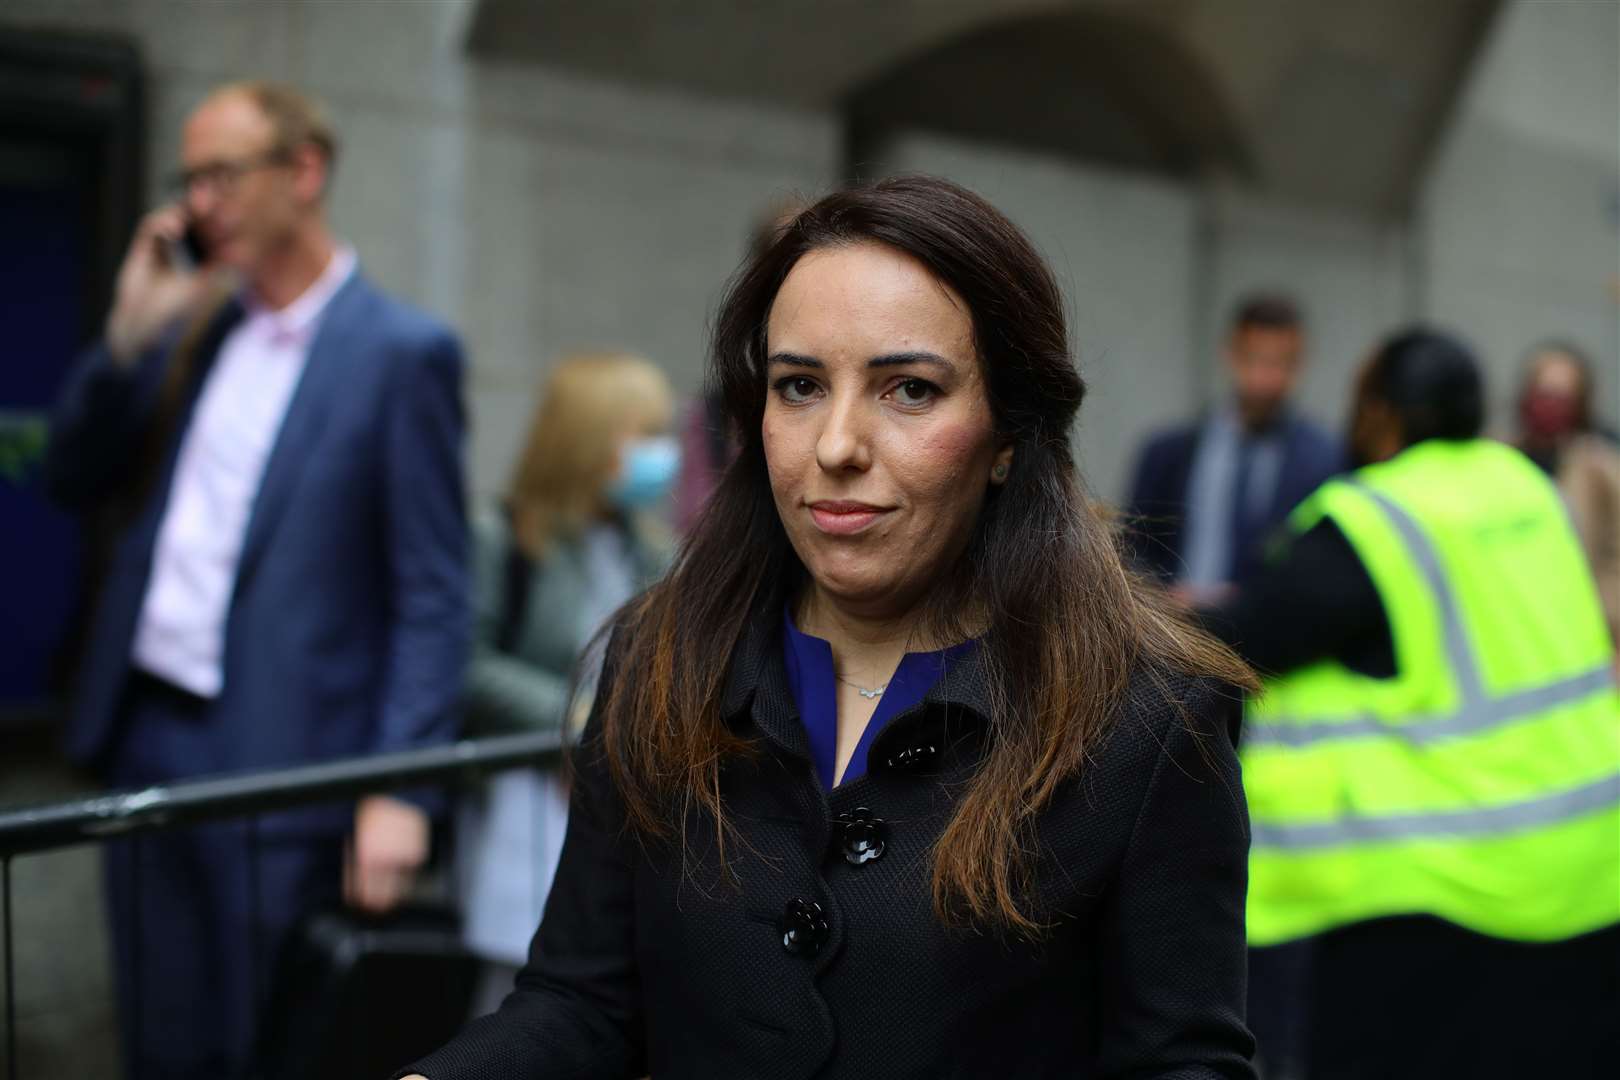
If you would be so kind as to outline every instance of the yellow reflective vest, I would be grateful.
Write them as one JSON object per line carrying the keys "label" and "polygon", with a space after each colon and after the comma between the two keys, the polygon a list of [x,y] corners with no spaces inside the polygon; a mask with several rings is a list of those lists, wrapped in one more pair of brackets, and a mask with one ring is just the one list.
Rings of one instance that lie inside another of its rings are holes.
{"label": "yellow reflective vest", "polygon": [[1325,660],[1269,681],[1246,709],[1242,759],[1253,828],[1248,923],[1251,945],[1271,945],[1380,916],[1427,913],[1490,936],[1530,942],[1559,940],[1620,922],[1620,696],[1614,679],[1614,654],[1588,567],[1554,488],[1521,453],[1491,441],[1428,441],[1321,488],[1294,512],[1289,526],[1300,533],[1327,517],[1343,532],[1377,588],[1392,633],[1397,675],[1374,679]]}

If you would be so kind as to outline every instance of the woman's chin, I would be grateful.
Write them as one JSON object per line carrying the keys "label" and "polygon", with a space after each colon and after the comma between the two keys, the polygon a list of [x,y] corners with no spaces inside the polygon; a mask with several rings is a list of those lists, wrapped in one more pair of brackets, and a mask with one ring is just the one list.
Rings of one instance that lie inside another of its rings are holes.
{"label": "woman's chin", "polygon": [[841,608],[852,612],[894,614],[887,609],[895,607],[906,592],[903,582],[895,580],[893,576],[873,573],[828,572],[820,573],[813,571],[811,576],[817,591],[822,597]]}

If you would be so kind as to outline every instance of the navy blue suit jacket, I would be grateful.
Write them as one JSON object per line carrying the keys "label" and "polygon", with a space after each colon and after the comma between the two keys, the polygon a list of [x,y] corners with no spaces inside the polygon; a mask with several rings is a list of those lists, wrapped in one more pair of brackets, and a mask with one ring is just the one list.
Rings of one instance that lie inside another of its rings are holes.
{"label": "navy blue suit jacket", "polygon": [[[1184,567],[1188,489],[1204,422],[1202,418],[1155,434],[1145,442],[1137,460],[1128,503],[1129,545],[1137,565],[1168,582],[1177,578]],[[1301,500],[1346,466],[1345,454],[1339,441],[1303,417],[1290,413],[1282,418],[1284,450],[1273,499],[1263,522],[1262,535],[1272,532]],[[1263,551],[1257,549],[1234,553],[1235,580],[1241,582],[1261,566]]]}
{"label": "navy blue suit jacket", "polygon": [[[355,273],[330,300],[276,439],[249,520],[225,625],[223,690],[210,708],[207,759],[171,762],[174,777],[258,768],[449,741],[470,628],[462,456],[461,349],[448,328],[382,292]],[[130,651],[180,444],[200,387],[227,332],[243,315],[233,300],[213,319],[194,352],[193,374],[148,491],[116,534],[66,734],[67,750],[80,761],[104,763],[117,748],[120,696],[131,668]],[[114,367],[103,347],[91,349],[70,381],[53,422],[46,481],[59,501],[88,511],[129,495],[142,440],[149,439],[164,373],[177,354],[175,333],[128,368]]]}

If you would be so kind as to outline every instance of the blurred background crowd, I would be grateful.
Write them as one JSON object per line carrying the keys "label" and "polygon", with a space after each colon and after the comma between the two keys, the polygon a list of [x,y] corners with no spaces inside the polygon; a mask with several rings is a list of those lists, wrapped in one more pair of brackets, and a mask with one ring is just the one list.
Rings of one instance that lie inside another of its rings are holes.
{"label": "blurred background crowd", "polygon": [[[470,660],[461,693],[466,735],[566,727],[571,672],[601,619],[660,572],[728,454],[702,394],[708,317],[729,274],[796,206],[847,179],[921,170],[977,189],[1027,230],[1060,276],[1089,396],[1073,439],[1095,497],[1122,509],[1136,559],[1193,607],[1232,605],[1295,504],[1353,463],[1348,422],[1358,368],[1388,332],[1415,322],[1445,328],[1472,346],[1486,373],[1488,433],[1522,450],[1559,486],[1614,630],[1620,618],[1620,60],[1620,6],[1610,0],[1379,0],[1355,5],[1279,0],[965,0],[793,3],[469,0],[400,3],[147,0],[9,0],[0,15],[0,304],[9,333],[0,370],[0,748],[0,804],[86,791],[55,750],[92,619],[108,521],[58,507],[43,490],[49,429],[77,357],[103,330],[120,264],[140,216],[173,197],[184,122],[217,85],[251,77],[286,81],[324,103],[342,142],[327,202],[332,231],[375,286],[427,313],[459,341]],[[81,851],[17,863],[21,1028],[39,1075],[111,1075],[117,1051],[97,863]],[[558,845],[567,791],[559,780],[512,772],[455,809],[455,883],[470,945],[488,965],[472,1006],[488,1008],[522,956]]]}

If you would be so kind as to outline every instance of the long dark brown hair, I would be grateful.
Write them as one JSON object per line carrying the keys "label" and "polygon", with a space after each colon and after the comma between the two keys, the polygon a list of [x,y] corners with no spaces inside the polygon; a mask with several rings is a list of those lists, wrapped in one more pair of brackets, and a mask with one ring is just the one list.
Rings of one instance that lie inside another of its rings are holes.
{"label": "long dark brown hair", "polygon": [[1029,902],[1033,824],[1061,784],[1077,775],[1118,712],[1133,671],[1184,672],[1248,688],[1253,678],[1235,655],[1179,618],[1161,593],[1127,573],[1109,525],[1090,507],[1068,437],[1085,389],[1069,351],[1061,295],[1049,269],[1023,233],[984,199],[945,180],[910,175],[843,190],[803,210],[731,281],[717,317],[708,375],[740,440],[740,449],[666,578],[621,616],[614,677],[601,702],[602,748],[632,829],[644,838],[666,838],[696,812],[712,820],[722,861],[734,837],[721,786],[721,763],[752,748],[722,721],[721,699],[732,654],[752,618],[775,618],[806,575],[779,520],[769,484],[760,428],[766,401],[766,321],[779,288],[797,260],[814,249],[865,242],[886,244],[915,258],[962,297],[969,309],[998,435],[1015,446],[1010,475],[986,500],[965,551],[933,591],[922,616],[934,640],[959,640],[977,633],[992,696],[988,749],[937,842],[932,861],[934,905],[941,919],[1032,933],[1041,925]]}

